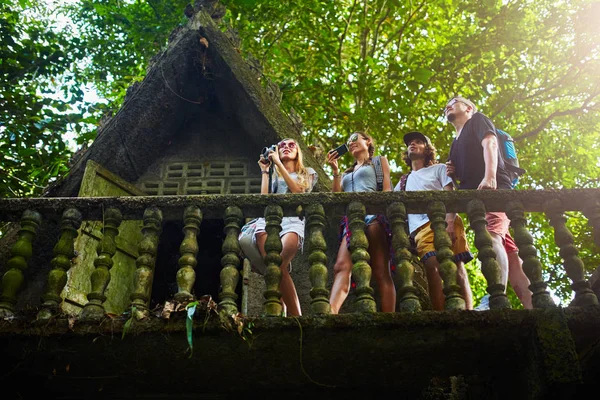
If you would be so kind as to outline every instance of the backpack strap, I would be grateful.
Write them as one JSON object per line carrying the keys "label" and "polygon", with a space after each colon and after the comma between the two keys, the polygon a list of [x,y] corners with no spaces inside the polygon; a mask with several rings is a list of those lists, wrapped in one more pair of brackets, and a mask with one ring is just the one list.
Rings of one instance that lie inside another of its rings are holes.
{"label": "backpack strap", "polygon": [[372,162],[375,170],[377,187],[377,191],[382,191],[383,189],[383,170],[380,158],[380,156],[375,156],[373,157],[372,158]]}
{"label": "backpack strap", "polygon": [[401,177],[400,184],[400,190],[402,191],[406,191],[407,180],[409,175],[410,175],[410,172]]}
{"label": "backpack strap", "polygon": [[271,191],[271,193],[277,193],[278,187],[278,175],[275,169],[276,168],[273,168],[270,176],[272,180],[271,187],[270,185]]}

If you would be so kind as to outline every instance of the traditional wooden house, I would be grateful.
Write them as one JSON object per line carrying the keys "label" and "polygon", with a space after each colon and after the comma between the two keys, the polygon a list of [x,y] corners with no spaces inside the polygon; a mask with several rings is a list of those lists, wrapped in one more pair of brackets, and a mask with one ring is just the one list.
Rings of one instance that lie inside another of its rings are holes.
{"label": "traditional wooden house", "polygon": [[[546,398],[553,395],[569,397],[600,377],[600,306],[586,279],[563,215],[564,210],[585,211],[597,234],[600,229],[599,190],[516,192],[331,194],[322,163],[302,140],[299,118],[280,112],[278,88],[260,73],[260,65],[243,60],[232,37],[222,32],[211,18],[215,4],[209,6],[189,12],[189,24],[174,31],[166,49],[154,59],[143,82],[132,86],[120,111],[99,129],[97,139],[76,161],[68,175],[39,199],[0,199],[0,219],[21,222],[4,240],[0,332],[3,355],[0,372],[3,391],[13,397],[28,397],[40,390],[49,398],[122,397],[151,398],[270,396],[339,398],[358,395],[366,398],[395,395],[418,398]],[[491,298],[490,312],[466,311],[452,275],[455,267],[449,257],[441,261],[448,312],[427,312],[426,284],[418,264],[412,263],[405,228],[406,212],[429,212],[435,229],[437,249],[444,255],[449,245],[443,226],[445,210],[468,212]],[[274,265],[278,255],[277,228],[283,216],[299,212],[306,219],[306,249],[294,261],[294,275],[305,317],[281,317],[278,274],[269,270],[265,277],[252,273],[240,257],[237,236],[245,219],[265,215],[269,222],[267,251]],[[256,163],[260,150],[285,138],[295,138],[303,150],[306,164],[319,172],[319,182],[313,194],[259,196],[260,174]],[[485,210],[508,211],[538,310],[510,310],[483,218]],[[386,213],[392,223],[397,270],[398,313],[376,313],[363,220],[366,211]],[[575,294],[574,308],[555,307],[542,278],[541,267],[523,212],[546,212],[554,226]],[[328,293],[337,246],[337,220],[346,212],[356,228],[351,247],[356,287],[342,315],[329,315]]]}

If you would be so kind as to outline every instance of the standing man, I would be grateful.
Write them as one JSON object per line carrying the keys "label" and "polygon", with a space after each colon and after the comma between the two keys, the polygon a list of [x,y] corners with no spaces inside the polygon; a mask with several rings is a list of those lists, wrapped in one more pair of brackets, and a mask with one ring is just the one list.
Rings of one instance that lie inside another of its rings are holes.
{"label": "standing man", "polygon": [[[428,137],[419,132],[409,132],[403,138],[407,148],[403,156],[404,161],[412,169],[408,175],[404,175],[394,189],[395,191],[404,190],[408,191],[421,190],[454,190],[452,179],[446,174],[446,165],[437,163],[436,156],[436,150]],[[415,241],[418,255],[425,266],[430,298],[434,310],[440,311],[444,310],[445,299],[442,282],[439,272],[439,266],[434,245],[434,233],[430,226],[430,222],[427,214],[408,214],[408,221],[411,238]],[[468,310],[473,308],[472,294],[464,264],[473,259],[468,247],[462,219],[456,213],[448,213],[446,217],[447,231],[452,241],[452,249],[455,255],[454,260],[457,267],[457,283],[461,288],[461,292]]]}
{"label": "standing man", "polygon": [[[491,120],[481,113],[477,112],[476,106],[469,100],[462,97],[454,97],[447,104],[444,110],[446,118],[455,127],[456,135],[451,147],[449,160],[447,164],[447,175],[459,181],[459,189],[493,190],[498,189],[512,189],[512,184],[501,156],[495,127]],[[491,236],[493,247],[501,271],[501,281],[506,287],[509,268],[509,259],[515,267],[511,269],[511,278],[515,275],[515,282],[511,282],[518,293],[529,285],[529,281],[522,271],[521,262],[518,256],[518,249],[509,233],[509,226],[510,222],[505,213],[495,212],[486,212],[487,229]],[[531,293],[527,288],[519,297],[526,308],[531,308]]]}

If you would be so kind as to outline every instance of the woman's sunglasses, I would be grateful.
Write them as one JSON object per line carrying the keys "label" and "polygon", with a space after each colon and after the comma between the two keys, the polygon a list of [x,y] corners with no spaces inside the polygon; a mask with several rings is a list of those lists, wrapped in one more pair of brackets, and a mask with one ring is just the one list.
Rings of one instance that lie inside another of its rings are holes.
{"label": "woman's sunglasses", "polygon": [[285,142],[287,141],[282,141],[278,143],[278,148],[281,149],[288,148],[291,150],[297,147],[296,143],[293,141]]}

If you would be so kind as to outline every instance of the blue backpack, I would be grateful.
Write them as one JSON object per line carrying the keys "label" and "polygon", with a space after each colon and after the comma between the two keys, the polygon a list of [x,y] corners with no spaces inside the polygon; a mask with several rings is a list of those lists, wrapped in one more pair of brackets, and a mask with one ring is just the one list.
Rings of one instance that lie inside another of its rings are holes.
{"label": "blue backpack", "polygon": [[502,156],[504,161],[505,167],[509,175],[513,188],[517,185],[519,178],[527,171],[519,167],[519,163],[513,138],[506,132],[500,129],[496,129]]}

